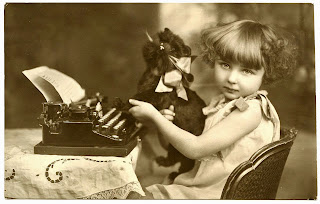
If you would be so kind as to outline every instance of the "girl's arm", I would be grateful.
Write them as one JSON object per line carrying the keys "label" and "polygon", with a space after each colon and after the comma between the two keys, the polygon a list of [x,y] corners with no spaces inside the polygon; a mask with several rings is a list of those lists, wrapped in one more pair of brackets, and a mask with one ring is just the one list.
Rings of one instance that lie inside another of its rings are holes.
{"label": "girl's arm", "polygon": [[[174,120],[175,113],[174,112],[174,107],[173,105],[169,105],[171,106],[167,109],[160,110],[160,112],[165,118],[171,122]],[[160,133],[158,135],[159,141],[162,147],[167,150],[168,148],[169,143],[164,136]]]}
{"label": "girl's arm", "polygon": [[169,143],[164,137],[161,133],[158,133],[158,138],[161,145],[165,150],[168,150]]}
{"label": "girl's arm", "polygon": [[152,105],[147,103],[134,100],[131,100],[131,104],[136,106],[130,109],[134,116],[136,115],[138,118],[146,120],[150,119],[157,127],[159,132],[180,152],[187,157],[191,159],[198,159],[216,153],[221,150],[222,150],[231,145],[239,139],[254,130],[259,124],[262,118],[261,108],[259,103],[249,103],[249,108],[242,112],[237,109],[230,113],[227,117],[200,136],[196,136],[186,131],[179,128],[163,117]]}

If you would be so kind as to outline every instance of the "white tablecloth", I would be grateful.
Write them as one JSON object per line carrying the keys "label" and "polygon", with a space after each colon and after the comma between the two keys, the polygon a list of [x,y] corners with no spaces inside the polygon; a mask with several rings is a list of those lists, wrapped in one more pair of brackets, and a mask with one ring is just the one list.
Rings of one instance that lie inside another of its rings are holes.
{"label": "white tablecloth", "polygon": [[38,144],[41,140],[41,129],[11,129],[5,130],[5,197],[12,198],[54,199],[66,199],[89,198],[112,199],[114,198],[125,199],[131,191],[135,191],[141,195],[145,195],[137,178],[135,172],[135,167],[139,152],[139,145],[126,157],[85,156],[73,156],[43,155],[33,154],[34,145]]}

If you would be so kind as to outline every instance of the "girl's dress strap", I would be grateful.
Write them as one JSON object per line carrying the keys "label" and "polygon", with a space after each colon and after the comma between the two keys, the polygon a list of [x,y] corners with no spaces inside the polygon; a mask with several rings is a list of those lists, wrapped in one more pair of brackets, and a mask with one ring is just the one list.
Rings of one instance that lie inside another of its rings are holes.
{"label": "girl's dress strap", "polygon": [[273,141],[278,140],[280,137],[279,133],[280,131],[280,120],[278,115],[274,107],[270,101],[267,96],[267,91],[263,90],[259,91],[258,91],[254,94],[247,97],[246,96],[247,100],[253,99],[257,99],[261,101],[261,106],[263,113],[264,117],[265,117],[273,123],[274,127]]}
{"label": "girl's dress strap", "polygon": [[259,99],[261,101],[261,105],[263,112],[264,116],[268,118],[270,120],[274,122],[276,122],[277,121],[273,121],[276,119],[274,115],[275,115],[274,112],[275,111],[271,103],[267,97],[267,91],[263,90],[259,91],[257,91],[257,92],[251,95],[246,97],[246,100],[255,99]]}

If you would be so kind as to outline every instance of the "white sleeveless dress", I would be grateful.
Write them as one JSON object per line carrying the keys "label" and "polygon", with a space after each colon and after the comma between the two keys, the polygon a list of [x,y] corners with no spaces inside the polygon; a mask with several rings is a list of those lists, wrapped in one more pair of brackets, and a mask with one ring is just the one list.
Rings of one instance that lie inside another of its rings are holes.
{"label": "white sleeveless dress", "polygon": [[257,91],[256,93],[247,97],[233,100],[227,103],[224,103],[225,99],[222,95],[216,99],[211,101],[209,105],[203,109],[204,114],[207,115],[204,131],[205,132],[220,121],[222,120],[236,108],[240,110],[245,109],[246,106],[251,103],[259,103],[262,109],[263,115],[262,119],[258,127],[250,133],[243,137],[227,148],[211,156],[208,156],[196,161],[194,167],[191,171],[181,174],[174,180],[173,184],[168,185],[156,184],[145,188],[152,193],[155,199],[220,199],[223,189],[228,177],[235,168],[241,163],[249,159],[252,155],[252,154],[265,145],[277,140],[280,138],[280,123],[278,115],[275,109],[267,97],[267,91]]}

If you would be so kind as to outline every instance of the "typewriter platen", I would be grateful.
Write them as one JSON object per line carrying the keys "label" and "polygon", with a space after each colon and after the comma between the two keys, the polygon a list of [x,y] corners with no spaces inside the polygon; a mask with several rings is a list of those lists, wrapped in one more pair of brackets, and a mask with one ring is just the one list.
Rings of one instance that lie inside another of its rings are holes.
{"label": "typewriter platen", "polygon": [[128,113],[123,112],[111,107],[107,107],[107,99],[99,95],[98,96],[68,105],[64,103],[56,102],[46,102],[42,104],[43,108],[42,112],[39,118],[39,123],[42,127],[42,141],[34,147],[34,154],[66,155],[119,156],[125,156],[129,154],[133,148],[137,145],[140,128],[136,127],[134,118]]}

